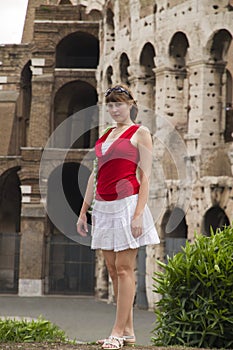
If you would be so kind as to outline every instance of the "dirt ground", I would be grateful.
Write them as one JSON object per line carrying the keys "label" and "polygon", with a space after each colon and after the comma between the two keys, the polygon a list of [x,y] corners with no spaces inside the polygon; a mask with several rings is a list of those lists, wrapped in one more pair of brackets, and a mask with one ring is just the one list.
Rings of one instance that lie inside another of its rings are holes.
{"label": "dirt ground", "polygon": [[[72,345],[74,344],[54,343],[1,343],[0,341],[0,350],[101,350],[101,346],[100,345],[80,344]],[[173,346],[167,347],[159,347],[147,345],[136,345],[133,347],[125,346],[124,345],[123,350],[211,350],[209,349],[188,347],[177,346],[171,347]]]}
{"label": "dirt ground", "polygon": [[[0,350],[100,350],[102,346],[96,345],[77,344],[75,345],[69,344],[53,343],[0,343]],[[138,350],[163,350],[166,348],[160,348],[152,346],[137,346],[133,347],[133,349]],[[130,347],[124,346],[123,350],[132,350],[132,346]]]}

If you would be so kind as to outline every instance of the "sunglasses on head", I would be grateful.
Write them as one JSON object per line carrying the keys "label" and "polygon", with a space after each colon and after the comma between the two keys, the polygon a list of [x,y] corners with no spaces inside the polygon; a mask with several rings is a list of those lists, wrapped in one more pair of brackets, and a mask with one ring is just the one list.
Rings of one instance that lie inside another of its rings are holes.
{"label": "sunglasses on head", "polygon": [[107,89],[104,95],[105,95],[105,97],[109,96],[111,93],[112,92],[114,91],[118,93],[124,93],[128,95],[130,97],[131,97],[130,93],[127,90],[120,86],[115,86],[117,87],[109,88]]}

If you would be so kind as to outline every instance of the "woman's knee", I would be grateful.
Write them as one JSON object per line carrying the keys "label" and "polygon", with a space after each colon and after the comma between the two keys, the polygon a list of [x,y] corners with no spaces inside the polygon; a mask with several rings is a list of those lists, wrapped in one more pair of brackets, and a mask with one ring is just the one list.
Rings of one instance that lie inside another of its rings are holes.
{"label": "woman's knee", "polygon": [[136,251],[130,251],[124,251],[118,254],[117,253],[115,265],[118,277],[119,276],[123,276],[130,275],[134,274],[135,265],[136,257]]}
{"label": "woman's knee", "polygon": [[116,279],[117,277],[117,272],[115,264],[107,262],[106,263],[107,269],[110,276],[112,280]]}
{"label": "woman's knee", "polygon": [[117,262],[116,265],[116,272],[118,277],[124,277],[130,275],[132,275],[134,272],[134,270],[131,265],[125,264],[126,263]]}

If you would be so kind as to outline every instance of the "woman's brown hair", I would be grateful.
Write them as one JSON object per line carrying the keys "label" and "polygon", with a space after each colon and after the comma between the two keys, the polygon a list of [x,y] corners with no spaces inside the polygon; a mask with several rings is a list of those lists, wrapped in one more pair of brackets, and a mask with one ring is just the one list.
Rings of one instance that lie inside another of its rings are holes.
{"label": "woman's brown hair", "polygon": [[137,104],[133,97],[131,92],[127,85],[122,84],[118,84],[106,90],[105,95],[105,97],[106,103],[113,102],[121,102],[132,103],[132,106],[130,112],[130,117],[133,122],[135,122],[138,113],[138,109]]}

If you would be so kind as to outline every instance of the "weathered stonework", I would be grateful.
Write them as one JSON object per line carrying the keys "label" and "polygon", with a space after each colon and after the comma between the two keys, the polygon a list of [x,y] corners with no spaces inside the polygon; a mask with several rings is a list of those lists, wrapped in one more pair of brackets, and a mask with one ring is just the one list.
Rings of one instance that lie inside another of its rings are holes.
{"label": "weathered stonework", "polygon": [[[180,249],[180,242],[194,239],[194,231],[209,234],[209,226],[218,227],[233,221],[232,181],[233,161],[233,104],[233,43],[233,5],[231,0],[156,0],[106,1],[78,0],[68,1],[66,5],[56,0],[34,0],[29,2],[22,41],[21,45],[5,45],[0,47],[0,152],[1,190],[12,185],[21,207],[21,220],[17,219],[10,204],[10,198],[1,197],[0,206],[5,207],[11,221],[1,218],[0,225],[7,233],[14,227],[21,237],[18,282],[20,295],[46,292],[62,292],[65,285],[68,291],[74,283],[73,274],[68,281],[61,271],[69,270],[65,257],[66,247],[61,251],[55,237],[61,237],[42,209],[42,202],[54,197],[50,190],[50,180],[44,179],[39,190],[39,176],[40,162],[46,142],[57,127],[70,118],[72,122],[66,131],[67,135],[59,135],[54,141],[45,161],[49,179],[55,178],[65,151],[66,174],[65,178],[68,183],[75,168],[82,165],[87,173],[91,171],[93,154],[88,152],[93,146],[98,134],[111,122],[102,104],[104,90],[118,81],[130,85],[139,106],[138,120],[149,128],[153,137],[154,147],[149,202],[162,243],[154,247],[147,247],[145,259],[145,282],[148,307],[152,308],[157,297],[153,292],[153,273],[157,268],[156,259],[164,261],[167,255]],[[113,302],[112,287],[108,280],[102,256],[97,251],[95,267],[95,287],[91,290],[100,298],[107,297]],[[97,104],[101,106],[95,115],[89,115],[87,126],[83,117],[72,117],[74,113]],[[71,151],[67,152],[74,133],[84,135],[87,128],[92,130],[73,144]],[[77,216],[81,200],[80,193],[74,191],[78,204],[74,210]],[[61,268],[56,263],[58,255],[65,261]],[[66,194],[73,206],[71,188]],[[7,272],[0,269],[0,278]],[[60,271],[56,280],[52,274]]]}

